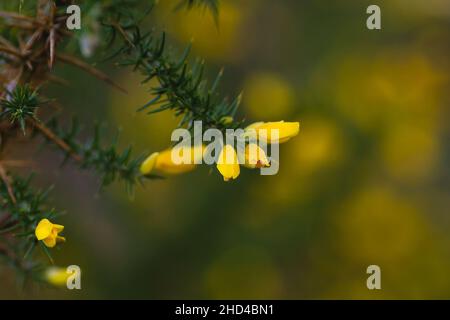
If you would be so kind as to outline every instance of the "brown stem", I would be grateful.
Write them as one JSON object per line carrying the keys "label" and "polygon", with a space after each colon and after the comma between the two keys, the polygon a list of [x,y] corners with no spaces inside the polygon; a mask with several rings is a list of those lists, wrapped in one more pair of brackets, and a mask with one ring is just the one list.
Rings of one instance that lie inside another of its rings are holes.
{"label": "brown stem", "polygon": [[72,56],[60,53],[57,53],[56,56],[57,59],[62,62],[73,65],[87,72],[101,80],[111,85],[124,93],[128,92],[123,88],[117,84],[110,78],[105,74],[99,70],[93,67],[87,63]]}
{"label": "brown stem", "polygon": [[135,46],[125,31],[121,26],[119,23],[113,23],[112,25],[116,28],[125,40],[126,42],[127,40],[128,44],[134,48],[135,48]]}
{"label": "brown stem", "polygon": [[60,138],[50,129],[43,124],[35,120],[30,120],[36,129],[37,129],[46,137],[53,142],[59,147],[63,150],[70,154],[73,159],[78,162],[82,162],[82,157],[75,152],[69,145]]}
{"label": "brown stem", "polygon": [[5,52],[5,53],[13,55],[17,57],[21,57],[21,53],[11,48],[4,46],[0,46],[0,50],[1,52]]}
{"label": "brown stem", "polygon": [[2,163],[4,166],[5,167],[15,167],[20,168],[33,166],[33,162],[32,161],[20,160],[3,160]]}
{"label": "brown stem", "polygon": [[0,17],[10,19],[21,20],[30,22],[37,23],[37,22],[34,18],[18,14],[13,12],[1,11],[0,12]]}

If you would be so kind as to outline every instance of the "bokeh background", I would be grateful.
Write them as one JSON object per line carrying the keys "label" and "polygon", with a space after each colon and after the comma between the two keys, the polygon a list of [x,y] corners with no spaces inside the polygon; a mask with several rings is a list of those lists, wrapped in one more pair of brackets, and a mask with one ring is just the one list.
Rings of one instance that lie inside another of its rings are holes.
{"label": "bokeh background", "polygon": [[[275,176],[260,176],[257,171],[243,170],[238,180],[225,184],[215,168],[201,167],[191,173],[159,181],[151,181],[130,201],[120,183],[100,192],[95,174],[79,172],[69,165],[59,169],[60,157],[55,151],[44,151],[36,154],[38,184],[56,183],[52,201],[57,207],[68,209],[61,221],[68,241],[54,254],[58,265],[78,264],[82,269],[82,291],[36,287],[21,291],[10,273],[2,269],[0,298],[53,298],[68,299],[89,298],[201,299],[232,298],[308,299],[361,298],[450,298],[450,144],[449,103],[450,7],[447,0],[378,0],[382,15],[382,30],[369,31],[366,27],[366,9],[373,1],[222,0],[218,28],[210,13],[201,9],[173,11],[177,1],[163,0],[156,7],[148,22],[167,32],[175,55],[192,39],[194,55],[205,59],[210,80],[224,65],[225,69],[221,92],[230,96],[244,92],[240,116],[250,122],[264,120],[301,121],[300,135],[281,146],[280,172]],[[130,91],[125,95],[70,67],[60,67],[58,72],[70,81],[70,87],[53,86],[48,93],[89,125],[98,120],[121,128],[121,144],[133,143],[135,150],[157,151],[170,145],[170,133],[178,122],[170,112],[149,116],[134,111],[149,99],[148,87],[140,85],[141,78],[124,69],[104,69]],[[382,274],[382,290],[369,291],[366,287],[366,267],[372,264],[380,265]]]}

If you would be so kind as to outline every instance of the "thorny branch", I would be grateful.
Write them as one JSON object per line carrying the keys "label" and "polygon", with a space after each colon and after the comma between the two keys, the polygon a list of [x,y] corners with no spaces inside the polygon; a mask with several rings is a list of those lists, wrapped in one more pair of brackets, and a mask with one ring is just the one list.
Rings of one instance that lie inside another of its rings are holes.
{"label": "thorny branch", "polygon": [[[32,141],[37,134],[56,146],[69,158],[82,169],[91,169],[100,175],[102,187],[120,179],[125,182],[128,192],[132,193],[134,185],[151,176],[142,176],[139,169],[145,155],[132,158],[130,146],[121,152],[117,151],[116,140],[105,146],[99,126],[96,126],[92,138],[85,141],[79,138],[79,124],[74,118],[69,127],[63,125],[58,117],[43,119],[40,111],[45,104],[38,92],[47,82],[68,83],[53,73],[54,64],[61,63],[76,67],[125,93],[124,89],[104,73],[66,50],[66,43],[74,40],[73,32],[66,29],[67,14],[64,9],[72,0],[36,0],[34,9],[31,1],[24,2],[28,9],[21,12],[7,11],[13,1],[0,3],[0,201],[0,210],[3,214],[0,220],[0,236],[7,237],[9,246],[0,246],[0,256],[19,271],[26,274],[34,270],[37,264],[33,259],[33,251],[37,244],[34,231],[38,222],[44,218],[53,218],[60,213],[47,204],[49,189],[43,191],[31,189],[31,176],[25,179],[6,169],[30,165],[30,160],[9,159],[5,146],[21,139]],[[99,35],[103,41],[108,32],[119,33],[123,41],[118,47],[119,64],[132,66],[146,77],[146,81],[156,77],[161,85],[151,90],[159,98],[146,104],[145,109],[162,102],[160,109],[154,109],[149,113],[170,109],[175,110],[176,115],[182,117],[180,125],[190,126],[195,119],[203,119],[207,125],[222,129],[239,123],[222,122],[224,117],[233,116],[239,103],[239,97],[230,103],[225,99],[219,99],[215,92],[221,73],[209,88],[203,78],[203,63],[188,67],[187,59],[188,49],[181,59],[174,59],[166,52],[164,35],[159,39],[151,33],[142,34],[139,25],[143,12],[137,7],[141,1],[148,8],[154,1],[120,0],[101,2],[94,0],[83,0],[80,4],[88,11],[93,8],[101,8],[96,23],[102,27]],[[182,0],[179,6],[207,6],[217,16],[218,0]],[[48,250],[42,245],[45,254],[52,260]]]}

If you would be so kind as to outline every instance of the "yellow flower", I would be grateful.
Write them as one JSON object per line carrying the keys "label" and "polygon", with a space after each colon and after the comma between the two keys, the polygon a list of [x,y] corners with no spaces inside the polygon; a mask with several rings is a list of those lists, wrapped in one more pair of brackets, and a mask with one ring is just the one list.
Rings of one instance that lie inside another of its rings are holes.
{"label": "yellow flower", "polygon": [[295,103],[294,98],[295,100],[294,90],[291,86],[288,81],[275,74],[267,73],[255,73],[246,80],[244,86],[244,104],[248,111],[249,116],[256,118],[261,118],[265,120],[282,117],[290,113]]}
{"label": "yellow flower", "polygon": [[159,152],[154,152],[143,161],[140,167],[140,172],[145,175],[146,174],[151,174],[155,166],[157,157],[159,156]]}
{"label": "yellow flower", "polygon": [[217,168],[222,175],[224,179],[224,181],[228,181],[232,179],[236,179],[240,173],[240,166],[239,166],[237,154],[235,150],[232,146],[227,144],[222,149],[219,155],[217,163]]}
{"label": "yellow flower", "polygon": [[48,219],[42,219],[36,227],[35,232],[36,238],[40,241],[42,240],[46,246],[51,248],[55,246],[57,242],[64,242],[65,238],[57,235],[64,230],[64,226],[56,224],[51,223]]}
{"label": "yellow flower", "polygon": [[49,283],[56,286],[65,286],[67,282],[67,279],[69,275],[67,272],[66,268],[58,267],[53,266],[46,269],[44,275],[44,279]]}
{"label": "yellow flower", "polygon": [[245,162],[244,166],[248,168],[259,168],[266,167],[270,166],[269,160],[267,158],[265,151],[256,144],[252,143],[245,147]]}
{"label": "yellow flower", "polygon": [[[161,152],[156,152],[150,155],[141,165],[140,170],[143,175],[154,173],[158,174],[179,174],[188,172],[194,170],[196,166],[195,162],[199,156],[202,157],[204,150],[204,145],[194,147],[186,148],[182,147],[178,147],[179,149],[175,149],[170,148],[165,150]],[[185,152],[190,152],[191,159],[190,163],[175,163],[172,158],[172,151],[175,151],[182,158]]]}
{"label": "yellow flower", "polygon": [[[276,122],[257,122],[250,125],[245,129],[247,135],[251,135],[256,132],[256,138],[265,140],[269,143],[283,143],[287,141],[298,134],[300,125],[299,122],[289,122],[280,121]],[[276,139],[275,133],[274,129],[278,131],[278,142]]]}

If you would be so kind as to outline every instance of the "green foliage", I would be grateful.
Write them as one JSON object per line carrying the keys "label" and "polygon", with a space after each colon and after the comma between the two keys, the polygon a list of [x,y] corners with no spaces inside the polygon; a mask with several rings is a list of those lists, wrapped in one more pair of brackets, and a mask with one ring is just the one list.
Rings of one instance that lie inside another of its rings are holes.
{"label": "green foliage", "polygon": [[[221,71],[210,85],[204,77],[204,61],[198,59],[191,66],[188,61],[190,44],[185,50],[181,57],[177,58],[173,57],[167,48],[165,32],[160,36],[156,35],[154,31],[144,33],[141,29],[140,22],[147,12],[142,13],[136,6],[129,6],[127,11],[116,10],[116,5],[120,7],[123,0],[115,0],[110,6],[106,7],[101,17],[104,26],[110,36],[109,46],[113,47],[113,43],[120,37],[121,39],[119,47],[108,59],[119,57],[119,65],[132,67],[134,71],[139,71],[144,77],[143,83],[147,83],[155,77],[160,85],[151,88],[151,92],[154,97],[138,111],[146,111],[150,114],[172,109],[176,115],[181,117],[179,125],[191,128],[195,120],[202,120],[204,128],[216,128],[221,129],[237,127],[241,124],[237,122],[225,123],[221,120],[225,117],[234,117],[241,100],[240,95],[231,101],[226,98],[222,98],[218,95],[217,90],[223,72]],[[218,0],[188,0],[181,1],[178,7],[184,7],[191,8],[195,6],[204,6],[210,9],[213,14],[217,17],[219,4]]]}
{"label": "green foliage", "polygon": [[217,24],[217,20],[219,12],[219,0],[182,0],[178,6],[178,8],[186,7],[190,9],[194,7],[204,7],[210,10],[214,17]]}
{"label": "green foliage", "polygon": [[181,58],[175,59],[166,51],[165,33],[158,37],[151,33],[143,34],[136,25],[131,32],[127,33],[122,46],[116,54],[126,56],[119,64],[123,66],[130,66],[142,73],[145,78],[142,83],[148,83],[151,79],[156,78],[160,84],[151,88],[151,93],[156,96],[138,110],[145,111],[149,114],[171,109],[175,111],[175,115],[181,117],[180,125],[191,129],[195,120],[202,120],[204,128],[216,128],[221,129],[238,127],[240,123],[233,122],[225,123],[221,120],[225,117],[234,117],[241,100],[240,95],[230,102],[225,98],[221,98],[217,93],[217,88],[222,76],[222,70],[210,86],[204,78],[204,61],[196,61],[191,67],[187,60],[189,55],[190,45],[186,48]]}
{"label": "green foliage", "polygon": [[14,0],[9,0],[7,1],[1,1],[0,4],[0,9],[3,10],[13,10],[20,13],[29,13],[35,10],[36,6],[36,1],[32,1]]}
{"label": "green foliage", "polygon": [[[113,23],[119,23],[127,26],[134,25],[139,22],[150,13],[154,7],[155,1],[153,0],[149,0],[144,2],[141,0],[107,0],[103,1],[91,0],[87,0],[80,4],[84,22],[85,22],[82,27],[90,24],[86,23],[86,19],[90,20],[95,19],[97,23],[107,26]],[[112,34],[113,38],[116,34]]]}
{"label": "green foliage", "polygon": [[[51,73],[54,62],[71,64],[110,84],[115,84],[108,76],[79,58],[70,54],[69,38],[80,41],[85,34],[96,36],[102,45],[115,52],[109,59],[117,59],[119,65],[131,67],[144,76],[143,84],[157,78],[158,85],[151,87],[152,99],[138,110],[151,114],[171,109],[180,119],[180,126],[191,128],[194,121],[201,120],[205,128],[225,129],[239,127],[240,123],[233,120],[240,101],[240,95],[231,101],[216,93],[223,72],[220,72],[211,84],[204,77],[204,62],[199,60],[192,63],[188,61],[190,45],[178,59],[167,48],[165,34],[159,35],[155,31],[143,32],[140,24],[157,2],[150,0],[85,0],[80,3],[83,15],[83,30],[74,33],[75,37],[69,37],[64,23],[67,1],[40,0],[30,1],[14,0],[0,3],[0,88],[11,88],[6,92],[0,92],[0,136],[14,137],[17,130],[21,130],[24,134],[30,130],[34,132],[26,138],[42,136],[64,154],[63,165],[70,159],[82,169],[94,171],[100,176],[101,188],[117,181],[124,182],[129,195],[133,195],[134,187],[147,179],[161,178],[153,175],[141,175],[140,169],[145,153],[133,158],[130,146],[120,152],[118,148],[118,135],[107,144],[100,126],[96,125],[90,138],[81,138],[79,122],[74,119],[68,127],[62,124],[61,118],[55,116],[48,121],[42,120],[47,118],[39,110],[45,104],[35,88],[57,78]],[[0,193],[2,210],[6,215],[0,215],[0,236],[7,239],[5,248],[0,245],[0,256],[20,274],[34,277],[39,264],[33,258],[33,251],[38,243],[34,234],[37,223],[44,218],[53,218],[60,213],[46,205],[48,191],[35,191],[31,186],[31,178],[25,179],[10,173],[3,166],[4,153],[0,165]],[[218,0],[188,0],[180,2],[178,8],[189,8],[201,6],[209,9],[217,20]],[[52,262],[49,249],[40,242],[43,251]],[[40,26],[37,30],[32,29],[36,24]]]}
{"label": "green foliage", "polygon": [[[76,118],[72,119],[70,128],[67,129],[63,128],[57,118],[54,118],[48,122],[48,127],[61,139],[70,146],[72,152],[77,155],[78,163],[81,168],[94,170],[101,178],[101,186],[107,186],[117,180],[125,182],[128,194],[133,197],[134,186],[138,183],[142,184],[144,179],[157,178],[156,176],[142,175],[139,170],[140,165],[145,158],[146,154],[142,154],[134,158],[131,157],[132,153],[132,147],[128,146],[124,151],[120,152],[117,150],[117,146],[119,134],[116,135],[109,145],[104,146],[102,142],[102,129],[99,124],[95,125],[94,132],[91,139],[85,142],[80,142],[79,136],[80,132],[80,126]],[[64,162],[70,158],[71,153],[66,152]]]}
{"label": "green foliage", "polygon": [[16,87],[12,92],[7,94],[5,98],[0,99],[0,105],[1,109],[0,118],[4,118],[5,117],[9,118],[10,122],[14,124],[19,124],[21,129],[25,136],[25,130],[26,122],[28,118],[36,119],[35,113],[38,106],[42,104],[39,100],[37,96],[37,92],[29,87],[28,85]]}
{"label": "green foliage", "polygon": [[[0,194],[2,211],[9,212],[7,216],[1,219],[0,226],[0,235],[5,236],[13,234],[14,238],[4,242],[4,246],[0,247],[0,257],[23,276],[33,276],[33,271],[39,267],[39,263],[33,260],[33,252],[38,244],[34,232],[35,229],[40,220],[45,218],[50,219],[55,218],[63,213],[47,205],[48,194],[52,188],[41,190],[35,190],[30,186],[32,177],[31,175],[24,179],[19,176],[13,176],[11,186],[12,196],[6,184],[2,183],[0,186]],[[52,260],[51,256],[45,245],[43,249],[51,262]]]}
{"label": "green foliage", "polygon": [[[191,128],[195,120],[202,120],[204,128],[214,128],[223,129],[240,127],[240,122],[225,123],[221,120],[225,117],[234,117],[241,100],[240,95],[231,101],[218,95],[217,90],[223,72],[221,71],[210,85],[204,77],[204,61],[198,59],[190,65],[188,61],[190,44],[185,50],[181,57],[175,58],[167,49],[165,32],[159,37],[154,31],[143,33],[139,24],[148,11],[139,10],[138,1],[115,0],[104,4],[100,20],[101,19],[105,32],[110,35],[109,46],[113,47],[113,42],[120,42],[119,48],[108,59],[120,57],[118,64],[122,66],[129,66],[138,71],[144,76],[143,83],[147,83],[155,77],[160,85],[151,88],[151,92],[154,97],[138,110],[150,114],[172,109],[176,115],[181,117],[179,125]],[[218,0],[188,0],[180,2],[178,8],[184,7],[205,6],[217,17],[219,4]],[[125,10],[117,8],[124,8],[124,2],[129,3]]]}

